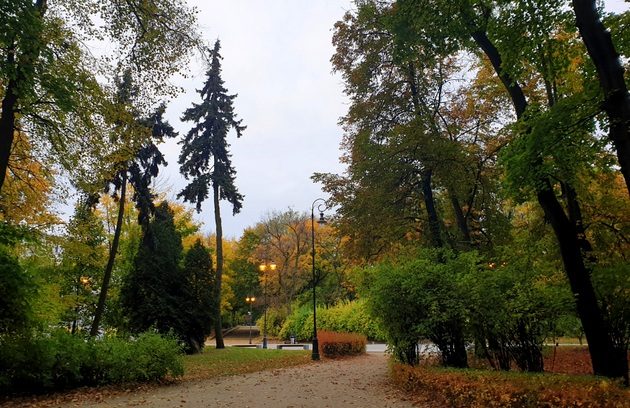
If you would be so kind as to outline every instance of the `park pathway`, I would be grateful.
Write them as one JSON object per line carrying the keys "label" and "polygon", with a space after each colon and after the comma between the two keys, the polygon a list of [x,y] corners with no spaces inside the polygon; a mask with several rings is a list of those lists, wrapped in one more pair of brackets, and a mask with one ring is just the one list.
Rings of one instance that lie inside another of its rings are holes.
{"label": "park pathway", "polygon": [[129,395],[112,397],[97,404],[93,402],[73,405],[80,407],[116,408],[125,407],[185,408],[228,407],[246,408],[262,407],[285,408],[321,408],[325,407],[338,408],[350,407],[357,408],[408,408],[414,406],[387,384],[387,357],[381,353],[370,353],[363,356],[338,360],[326,360],[307,365],[295,367],[193,382],[186,382],[171,386],[162,387]]}

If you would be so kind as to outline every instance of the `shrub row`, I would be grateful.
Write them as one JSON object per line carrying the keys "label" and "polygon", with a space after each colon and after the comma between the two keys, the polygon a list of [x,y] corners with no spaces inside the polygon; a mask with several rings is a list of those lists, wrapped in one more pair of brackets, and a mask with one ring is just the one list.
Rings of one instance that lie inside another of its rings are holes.
{"label": "shrub row", "polygon": [[341,333],[325,331],[318,331],[319,351],[322,355],[329,358],[333,358],[342,356],[357,355],[365,353],[366,349],[367,340],[366,336],[354,333]]}
{"label": "shrub row", "polygon": [[353,301],[347,301],[341,302],[334,306],[320,309],[318,309],[318,326],[324,330],[339,332],[354,333],[359,333],[364,335],[369,339],[379,341],[384,341],[386,337],[384,332],[374,318],[369,315],[366,301],[363,299],[358,299]]}
{"label": "shrub row", "polygon": [[[270,307],[267,311],[267,328],[266,332],[268,336],[273,337],[279,337],[280,333],[286,314],[277,309]],[[263,330],[265,321],[264,315],[261,315],[256,321],[256,325]]]}
{"label": "shrub row", "polygon": [[[385,336],[378,324],[368,313],[366,302],[360,299],[359,300],[342,302],[332,307],[317,307],[317,327],[327,331],[350,333],[358,333],[363,335],[370,339],[377,340],[384,340]],[[294,310],[292,314],[286,318],[278,334],[280,338],[287,339],[293,334],[299,341],[306,341],[312,339],[313,327],[313,320],[312,307],[306,305]]]}
{"label": "shrub row", "polygon": [[162,379],[168,375],[175,377],[183,375],[183,363],[180,346],[175,339],[148,332],[142,334],[132,340],[127,340],[117,337],[109,337],[99,340],[86,340],[81,337],[72,335],[63,330],[47,334],[6,336],[0,339],[0,394],[38,393],[84,386],[150,381]]}
{"label": "shrub row", "polygon": [[491,371],[446,369],[430,367],[413,367],[396,363],[392,368],[393,382],[400,388],[412,394],[414,398],[446,407],[485,407],[512,408],[549,407],[597,407],[608,408],[627,407],[630,400],[630,391],[619,384],[606,380],[562,375],[510,373]]}
{"label": "shrub row", "polygon": [[394,356],[398,361],[412,365],[418,364],[417,343],[427,339],[439,349],[442,365],[462,368],[468,366],[467,346],[474,343],[476,354],[486,359],[493,368],[507,370],[517,367],[522,370],[539,372],[544,369],[542,351],[545,339],[556,334],[556,323],[562,315],[574,313],[573,297],[561,274],[554,270],[538,270],[533,260],[507,253],[496,257],[500,262],[487,262],[476,252],[454,252],[443,250],[422,250],[413,256],[383,263],[365,269],[365,285],[363,289],[370,313],[382,326]]}
{"label": "shrub row", "polygon": [[[309,341],[313,335],[313,313],[312,308],[307,305],[302,306],[302,307],[294,309],[290,315],[286,317],[278,334],[279,338],[286,340],[293,336],[299,341]],[[317,309],[317,316],[318,328],[327,329],[321,325],[321,307]]]}

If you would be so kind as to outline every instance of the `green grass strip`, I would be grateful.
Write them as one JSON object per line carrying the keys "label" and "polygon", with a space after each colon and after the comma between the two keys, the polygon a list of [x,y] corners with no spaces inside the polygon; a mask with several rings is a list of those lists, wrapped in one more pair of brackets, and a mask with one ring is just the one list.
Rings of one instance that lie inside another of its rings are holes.
{"label": "green grass strip", "polygon": [[206,347],[203,353],[184,357],[185,373],[182,380],[193,380],[208,379],[223,376],[241,374],[273,369],[285,368],[308,363],[310,362],[310,352],[306,350],[293,350],[289,351],[281,350],[228,347],[218,350],[213,347]]}

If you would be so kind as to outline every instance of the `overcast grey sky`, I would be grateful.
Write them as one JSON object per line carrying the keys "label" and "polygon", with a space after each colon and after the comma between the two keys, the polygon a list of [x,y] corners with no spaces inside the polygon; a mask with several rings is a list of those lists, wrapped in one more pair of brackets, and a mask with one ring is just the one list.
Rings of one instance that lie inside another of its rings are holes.
{"label": "overcast grey sky", "polygon": [[[343,167],[339,162],[342,131],[336,123],[346,110],[341,78],[331,73],[330,58],[334,51],[331,42],[333,26],[352,5],[350,0],[188,0],[189,4],[198,8],[200,25],[205,39],[212,45],[217,38],[221,39],[223,78],[230,93],[238,93],[234,109],[247,127],[241,139],[230,136],[233,164],[237,171],[237,186],[245,197],[241,213],[233,217],[229,206],[223,204],[222,215],[225,237],[239,238],[244,228],[253,225],[271,211],[292,208],[298,211],[308,211],[313,200],[323,196],[320,186],[312,183],[309,177],[315,172],[343,172]],[[195,90],[201,88],[205,80],[205,67],[197,61],[191,65],[188,79],[177,81],[187,91],[169,104],[167,118],[181,134],[185,134],[192,124],[178,121],[182,112],[194,102],[201,101]],[[171,200],[186,182],[178,171],[179,145],[170,142],[162,147],[169,164],[160,183],[171,186]],[[203,232],[214,232],[211,197],[203,206],[203,212],[195,217],[204,222]],[[605,0],[606,8],[615,11],[627,10],[629,5],[621,0]]]}
{"label": "overcast grey sky", "polygon": [[[229,135],[233,164],[237,171],[237,186],[245,197],[242,212],[233,217],[230,205],[221,207],[225,237],[239,238],[244,228],[253,225],[270,211],[292,208],[298,211],[308,211],[313,200],[323,195],[319,185],[313,184],[309,177],[315,172],[341,172],[339,144],[343,133],[337,123],[346,110],[340,77],[331,73],[330,58],[334,51],[331,43],[333,26],[351,6],[350,0],[210,0],[188,0],[189,4],[199,9],[199,21],[205,39],[212,45],[217,38],[221,39],[222,75],[229,93],[236,93],[235,110],[247,128],[240,139]],[[188,79],[176,82],[187,90],[168,105],[167,118],[180,134],[186,133],[192,124],[178,121],[182,112],[201,97],[194,90],[201,88],[205,80],[205,67],[197,60],[191,66]],[[161,183],[172,186],[171,200],[186,182],[179,174],[177,161],[180,148],[174,141],[161,146],[167,157],[168,164]],[[204,232],[215,232],[211,197],[196,218],[204,222]]]}

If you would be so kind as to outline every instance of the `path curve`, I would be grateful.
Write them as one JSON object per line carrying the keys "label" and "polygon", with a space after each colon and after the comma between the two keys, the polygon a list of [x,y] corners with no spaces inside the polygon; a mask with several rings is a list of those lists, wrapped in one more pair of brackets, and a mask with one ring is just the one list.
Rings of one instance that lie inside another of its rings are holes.
{"label": "path curve", "polygon": [[372,353],[362,356],[340,360],[326,360],[308,365],[200,381],[186,382],[171,386],[158,388],[134,394],[114,397],[98,404],[92,403],[73,406],[86,407],[111,408],[129,407],[182,408],[228,407],[319,408],[327,407],[336,408],[352,407],[379,408],[409,408],[414,406],[387,384],[387,356],[380,353]]}

